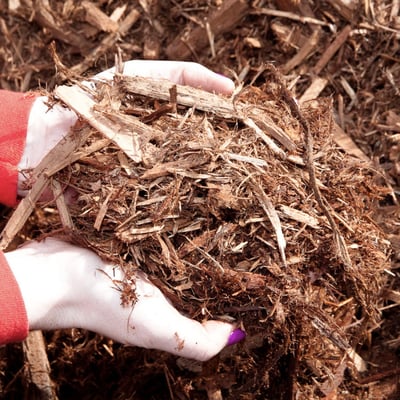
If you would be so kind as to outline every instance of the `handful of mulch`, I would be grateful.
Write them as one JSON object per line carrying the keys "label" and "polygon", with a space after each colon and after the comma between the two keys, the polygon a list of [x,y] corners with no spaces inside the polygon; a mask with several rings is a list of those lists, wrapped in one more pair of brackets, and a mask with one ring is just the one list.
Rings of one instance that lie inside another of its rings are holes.
{"label": "handful of mulch", "polygon": [[[47,166],[46,173],[38,171],[37,183],[50,184],[56,194],[58,213],[40,222],[41,233],[66,235],[79,244],[91,248],[104,258],[121,266],[129,278],[140,267],[180,311],[195,319],[236,319],[248,332],[248,351],[262,347],[265,360],[260,368],[267,374],[281,358],[290,355],[291,366],[305,392],[317,382],[320,391],[328,396],[342,381],[345,369],[351,365],[354,372],[362,372],[366,366],[356,350],[379,323],[386,270],[390,269],[388,241],[373,220],[375,204],[386,191],[378,185],[379,175],[365,162],[349,156],[334,141],[331,105],[329,100],[312,101],[299,106],[285,86],[273,67],[264,84],[245,88],[230,99],[166,81],[117,76],[112,83],[97,83],[96,97],[90,97],[76,87],[58,87],[56,95],[79,114],[81,119],[67,138],[41,166]],[[63,201],[62,190],[69,186],[78,193],[78,201],[70,205]],[[125,290],[121,293],[123,304],[134,306],[134,292]]]}

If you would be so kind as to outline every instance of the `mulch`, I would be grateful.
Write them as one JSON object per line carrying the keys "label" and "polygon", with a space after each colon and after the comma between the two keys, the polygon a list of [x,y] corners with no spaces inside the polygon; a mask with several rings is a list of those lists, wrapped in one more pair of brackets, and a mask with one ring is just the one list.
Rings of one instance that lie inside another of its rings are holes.
{"label": "mulch", "polygon": [[[318,4],[305,1],[185,1],[93,2],[1,1],[0,76],[2,88],[25,91],[38,90],[56,95],[51,99],[76,109],[81,118],[67,142],[61,144],[33,174],[44,186],[48,184],[57,195],[57,202],[35,205],[22,202],[17,210],[2,210],[2,221],[9,220],[1,235],[3,248],[23,238],[58,234],[95,251],[103,258],[119,264],[130,277],[140,267],[180,311],[195,319],[233,319],[247,331],[247,341],[226,349],[207,363],[195,362],[158,351],[124,347],[98,335],[77,329],[44,333],[44,361],[49,363],[53,391],[38,388],[27,346],[10,345],[0,349],[0,391],[2,398],[161,399],[398,399],[399,345],[396,311],[400,301],[397,271],[400,253],[399,210],[400,54],[399,50],[400,22],[398,3],[362,3],[333,0]],[[133,58],[193,60],[234,78],[239,88],[231,98],[150,79],[116,77],[113,84],[97,82],[97,95],[89,97],[69,86],[104,69]],[[77,192],[77,203],[67,204],[60,193],[68,186]],[[123,290],[121,300],[128,307],[134,306],[135,293]],[[126,142],[124,134],[133,130],[133,139]],[[43,168],[54,171],[44,177]],[[118,133],[110,137],[109,127]],[[20,215],[31,215],[27,222]]]}

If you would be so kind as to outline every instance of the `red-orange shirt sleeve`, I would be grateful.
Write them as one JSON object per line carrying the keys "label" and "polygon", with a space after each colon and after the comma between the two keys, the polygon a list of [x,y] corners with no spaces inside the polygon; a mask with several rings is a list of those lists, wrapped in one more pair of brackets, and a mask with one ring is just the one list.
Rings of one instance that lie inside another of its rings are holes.
{"label": "red-orange shirt sleeve", "polygon": [[[0,90],[0,203],[10,206],[14,206],[17,201],[18,165],[24,150],[26,134],[28,126],[29,114],[33,103],[36,97],[34,94],[26,94]],[[0,344],[19,341],[23,340],[28,335],[28,321],[25,307],[18,284],[8,265],[4,254],[0,251]]]}
{"label": "red-orange shirt sleeve", "polygon": [[18,284],[9,267],[4,254],[0,251],[0,345],[8,343],[21,341],[26,338],[29,329],[27,316],[25,307]]}
{"label": "red-orange shirt sleeve", "polygon": [[15,206],[17,199],[17,192],[18,172],[17,167],[23,153],[28,125],[29,114],[36,95],[31,93],[29,94],[0,90],[0,203],[9,206]]}

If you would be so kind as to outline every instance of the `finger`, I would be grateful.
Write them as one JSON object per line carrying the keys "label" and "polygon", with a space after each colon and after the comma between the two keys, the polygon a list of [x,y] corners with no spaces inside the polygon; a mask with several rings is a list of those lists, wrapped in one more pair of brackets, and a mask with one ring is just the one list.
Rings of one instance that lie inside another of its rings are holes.
{"label": "finger", "polygon": [[[133,341],[139,340],[139,345],[148,348],[153,348],[161,350],[184,357],[203,361],[209,359],[221,351],[228,344],[230,336],[235,328],[230,324],[218,321],[208,321],[203,324],[185,317],[177,312],[169,303],[162,303],[160,300],[157,307],[152,307],[154,311],[150,313],[152,320],[144,327],[140,329],[140,324],[130,326],[138,332]],[[150,308],[146,306],[146,315],[141,315],[140,305],[137,304],[133,312],[133,321],[146,319]]]}
{"label": "finger", "polygon": [[172,68],[170,79],[175,82],[183,85],[187,85],[205,90],[210,92],[214,92],[228,95],[232,93],[235,87],[232,80],[222,75],[218,74],[199,64],[190,62],[175,62],[175,68]]}
{"label": "finger", "polygon": [[[232,80],[226,77],[216,73],[199,64],[191,62],[165,61],[133,60],[124,63],[124,69],[123,73],[130,76],[137,76],[159,78],[167,79],[178,84],[187,85],[213,92],[230,95],[233,91],[235,86]],[[112,68],[97,75],[98,78],[107,79],[112,79],[116,68]]]}
{"label": "finger", "polygon": [[129,324],[130,325],[128,342],[147,348],[153,348],[166,351],[173,354],[202,361],[209,359],[218,353],[227,345],[236,343],[244,338],[244,332],[236,330],[233,325],[219,321],[208,321],[202,324],[199,322],[186,317],[181,314],[173,307],[156,287],[146,280],[138,277],[136,283],[136,290],[139,297],[134,307]]}

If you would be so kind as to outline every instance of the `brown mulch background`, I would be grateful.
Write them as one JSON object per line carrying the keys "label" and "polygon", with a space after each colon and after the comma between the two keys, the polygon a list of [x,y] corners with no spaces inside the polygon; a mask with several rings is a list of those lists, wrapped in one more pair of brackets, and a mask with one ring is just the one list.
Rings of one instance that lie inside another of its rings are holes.
{"label": "brown mulch background", "polygon": [[[244,323],[249,335],[245,343],[223,351],[220,356],[203,365],[155,351],[124,347],[93,334],[78,330],[46,333],[47,352],[59,398],[106,399],[265,399],[395,399],[399,398],[398,376],[399,368],[397,307],[399,303],[397,270],[400,253],[399,220],[400,62],[400,19],[398,2],[348,3],[333,0],[325,2],[255,1],[140,1],[134,4],[117,1],[80,2],[14,1],[0,1],[0,61],[1,88],[24,91],[39,88],[50,91],[66,80],[55,67],[50,48],[53,41],[60,61],[74,74],[88,76],[114,65],[116,52],[125,60],[137,58],[172,59],[182,58],[199,62],[246,85],[251,84],[262,92],[247,93],[245,101],[268,104],[270,113],[280,107],[290,114],[290,107],[281,100],[278,88],[284,84],[299,99],[313,82],[322,82],[317,112],[311,107],[305,114],[314,131],[323,132],[315,141],[315,152],[323,155],[326,148],[332,152],[324,155],[319,177],[324,185],[333,185],[328,192],[330,204],[349,204],[354,221],[346,239],[371,246],[364,253],[353,246],[351,256],[360,257],[358,276],[341,269],[340,257],[334,261],[326,254],[331,244],[318,237],[322,245],[315,245],[315,236],[301,244],[318,250],[306,260],[318,266],[310,272],[303,263],[302,253],[288,276],[291,280],[283,281],[277,249],[270,260],[269,271],[257,270],[264,283],[287,294],[296,289],[295,278],[300,282],[318,286],[326,299],[323,310],[318,307],[313,310],[296,298],[274,299],[274,290],[256,293],[270,296],[261,309],[251,308],[255,295],[248,286],[235,288],[236,303],[227,301],[223,309],[209,307],[213,313],[226,312]],[[0,393],[4,399],[36,398],[29,383],[20,344],[0,348]],[[335,316],[334,323],[347,328],[346,338],[368,364],[368,370],[362,373],[341,359],[342,354],[321,325],[315,329],[315,317]],[[221,224],[229,228],[250,203],[233,204],[223,210],[218,202],[233,201],[226,192],[214,190],[213,216],[216,222],[207,226],[212,233]],[[258,184],[274,193],[284,170],[293,172],[293,180],[300,171],[282,162],[271,168],[276,174]],[[353,140],[356,146],[344,145],[345,152],[335,145],[330,134],[331,117]],[[305,199],[309,193],[303,188],[293,189],[288,183],[290,206],[312,213]],[[328,281],[317,274],[326,273],[327,264],[336,262],[337,269],[329,274],[341,296],[327,292]],[[357,146],[373,163],[367,167],[348,155]],[[118,24],[104,20],[92,10],[93,3],[108,16],[122,11]],[[264,158],[266,154],[249,137],[244,152]],[[215,120],[221,134],[234,132],[235,121]],[[241,148],[236,140],[250,133],[241,127],[233,139],[232,150]],[[286,122],[294,133],[301,130],[297,121],[288,117]],[[386,238],[392,243],[390,262],[386,261]],[[182,302],[181,308],[195,317],[197,312]],[[268,64],[272,63],[284,76],[276,75]],[[196,198],[206,196],[198,184]],[[283,227],[287,237],[293,227],[289,224]],[[274,238],[261,235],[264,242],[273,243]],[[275,317],[264,331],[272,310]],[[204,284],[192,289],[198,296]],[[11,211],[3,210],[2,221],[7,218]],[[325,331],[326,338],[311,340]],[[278,285],[290,281],[292,286],[283,288]],[[244,242],[236,238],[231,248]],[[148,248],[159,250],[154,243],[148,243]],[[209,28],[214,37],[207,36],[207,20]],[[230,262],[239,262],[232,252]],[[160,120],[159,124],[173,124],[168,120]],[[159,197],[169,189],[161,187]],[[299,236],[293,233],[291,246]],[[242,220],[260,215],[255,212]],[[355,305],[346,301],[353,296]],[[112,149],[101,157],[110,157]],[[186,139],[193,144],[195,136]],[[255,246],[248,251],[254,256]]]}

